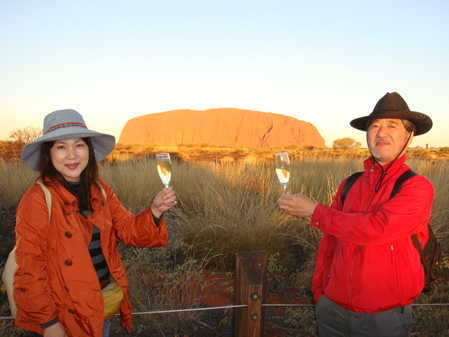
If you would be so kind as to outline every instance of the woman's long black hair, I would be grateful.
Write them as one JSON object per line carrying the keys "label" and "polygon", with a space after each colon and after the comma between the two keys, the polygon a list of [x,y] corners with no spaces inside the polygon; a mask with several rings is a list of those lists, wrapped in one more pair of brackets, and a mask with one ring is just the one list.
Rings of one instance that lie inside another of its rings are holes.
{"label": "woman's long black hair", "polygon": [[89,155],[88,164],[81,174],[79,190],[76,192],[70,185],[60,172],[55,169],[51,159],[50,150],[56,141],[45,142],[42,144],[40,152],[39,165],[40,176],[44,184],[48,185],[49,183],[46,178],[56,179],[59,183],[76,196],[78,200],[78,205],[80,210],[91,210],[90,197],[90,192],[91,186],[97,182],[98,178],[98,165],[95,159],[94,151],[92,143],[89,137],[82,138],[88,147],[89,151]]}

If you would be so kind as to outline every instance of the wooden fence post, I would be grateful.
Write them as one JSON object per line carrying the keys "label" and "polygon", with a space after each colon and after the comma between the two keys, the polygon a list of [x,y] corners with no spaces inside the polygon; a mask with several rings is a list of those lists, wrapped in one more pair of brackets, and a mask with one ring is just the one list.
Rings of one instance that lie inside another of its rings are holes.
{"label": "wooden fence post", "polygon": [[265,299],[266,285],[266,270],[268,253],[261,251],[256,251],[252,252],[240,252],[236,254],[235,294],[235,305],[246,305],[248,306],[234,309],[234,337],[258,337],[263,336],[264,322],[264,307],[261,306]]}

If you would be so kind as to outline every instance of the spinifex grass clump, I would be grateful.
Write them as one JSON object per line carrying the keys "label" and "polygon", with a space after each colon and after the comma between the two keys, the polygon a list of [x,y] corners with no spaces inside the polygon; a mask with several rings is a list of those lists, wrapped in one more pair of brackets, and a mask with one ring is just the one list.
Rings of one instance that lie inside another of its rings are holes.
{"label": "spinifex grass clump", "polygon": [[194,175],[188,182],[189,188],[179,192],[179,206],[174,210],[179,227],[182,240],[192,247],[197,257],[209,256],[216,257],[212,262],[230,269],[234,265],[236,251],[265,250],[271,253],[282,251],[283,258],[288,258],[288,248],[290,239],[289,232],[293,229],[287,223],[288,218],[277,210],[277,200],[282,190],[273,187],[274,179],[274,173],[268,165],[244,164],[235,164],[215,165],[211,164],[191,169],[190,173]]}
{"label": "spinifex grass clump", "polygon": [[0,162],[0,207],[5,208],[11,207],[17,205],[18,202],[23,194],[30,185],[33,184],[38,174],[19,162]]}
{"label": "spinifex grass clump", "polygon": [[151,203],[156,194],[164,188],[157,174],[156,161],[152,158],[147,158],[137,159],[106,165],[102,165],[100,169],[100,177],[108,183],[117,195],[119,199],[127,209],[136,214],[141,211]]}
{"label": "spinifex grass clump", "polygon": [[[179,195],[179,205],[173,211],[178,222],[182,239],[190,245],[199,256],[217,256],[216,263],[232,269],[237,251],[264,250],[272,254],[279,253],[279,263],[286,264],[294,261],[298,267],[298,256],[303,263],[308,259],[308,255],[315,249],[320,235],[308,226],[308,220],[301,220],[286,215],[278,210],[278,199],[283,192],[282,188],[276,177],[273,163],[257,163],[251,164],[239,162],[230,164],[208,164],[198,167],[191,167],[185,172],[188,176],[179,187],[175,186]],[[288,189],[289,193],[307,193],[318,201],[328,203],[338,184],[337,180],[353,167],[353,162],[341,161],[335,171],[335,162],[319,160],[307,161],[295,160],[291,166],[291,178]]]}

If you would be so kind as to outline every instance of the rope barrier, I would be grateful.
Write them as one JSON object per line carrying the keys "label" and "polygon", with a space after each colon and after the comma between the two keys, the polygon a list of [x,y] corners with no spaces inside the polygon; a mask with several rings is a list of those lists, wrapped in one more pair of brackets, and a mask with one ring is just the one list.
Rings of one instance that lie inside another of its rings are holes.
{"label": "rope barrier", "polygon": [[315,305],[311,304],[262,304],[263,307],[315,307]]}
{"label": "rope barrier", "polygon": [[[248,307],[248,305],[244,304],[242,305],[234,305],[213,307],[201,308],[194,308],[167,310],[158,311],[136,312],[132,313],[132,315],[143,315],[156,314],[175,313],[196,311],[200,311],[221,310],[237,308]],[[315,305],[311,304],[262,304],[263,307],[315,307]],[[421,304],[412,304],[412,307],[429,306],[449,306],[449,303],[425,303]],[[14,319],[12,316],[3,316],[5,317],[0,317],[0,320]]]}
{"label": "rope barrier", "polygon": [[[248,305],[244,304],[242,305],[234,305],[224,306],[214,307],[200,308],[180,309],[166,310],[158,311],[136,312],[132,313],[132,315],[140,315],[153,314],[174,313],[184,312],[197,311],[202,311],[219,310],[223,310],[231,308],[237,308],[248,307]],[[0,320],[13,319],[13,317],[11,316],[8,316],[4,317],[0,317]],[[118,315],[120,314],[116,314],[116,316]]]}
{"label": "rope barrier", "polygon": [[231,308],[236,308],[247,307],[249,306],[245,304],[243,305],[234,305],[215,307],[200,308],[182,309],[168,310],[160,311],[156,311],[140,312],[132,313],[132,315],[140,315],[151,314],[172,313],[186,312],[193,311],[202,311],[215,310],[219,310]]}
{"label": "rope barrier", "polygon": [[[262,304],[263,307],[315,307],[315,305],[311,304]],[[427,306],[449,306],[449,303],[425,303],[421,304],[417,303],[416,305],[415,303],[410,305],[412,305],[412,307]]]}
{"label": "rope barrier", "polygon": [[425,303],[421,304],[412,304],[412,307],[417,306],[449,306],[449,303],[430,303],[426,304]]}

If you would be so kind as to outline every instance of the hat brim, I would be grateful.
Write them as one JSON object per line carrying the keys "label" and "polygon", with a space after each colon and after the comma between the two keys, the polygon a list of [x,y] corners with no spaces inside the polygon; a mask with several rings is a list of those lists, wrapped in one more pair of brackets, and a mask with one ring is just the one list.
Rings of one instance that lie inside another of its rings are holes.
{"label": "hat brim", "polygon": [[427,132],[432,128],[433,124],[432,120],[426,115],[422,113],[413,111],[401,111],[387,110],[384,112],[376,112],[376,114],[357,118],[351,121],[350,125],[355,128],[362,131],[366,131],[368,121],[375,119],[382,119],[386,118],[399,119],[403,119],[408,120],[414,124],[416,128],[414,135],[415,136],[421,135]]}
{"label": "hat brim", "polygon": [[100,161],[109,155],[115,147],[115,137],[111,135],[101,133],[87,129],[80,130],[80,128],[67,128],[56,130],[43,136],[24,146],[21,156],[23,163],[31,169],[35,171],[39,171],[39,164],[40,148],[43,143],[57,140],[75,138],[83,138],[88,137],[91,139],[94,150],[94,153],[96,161]]}

